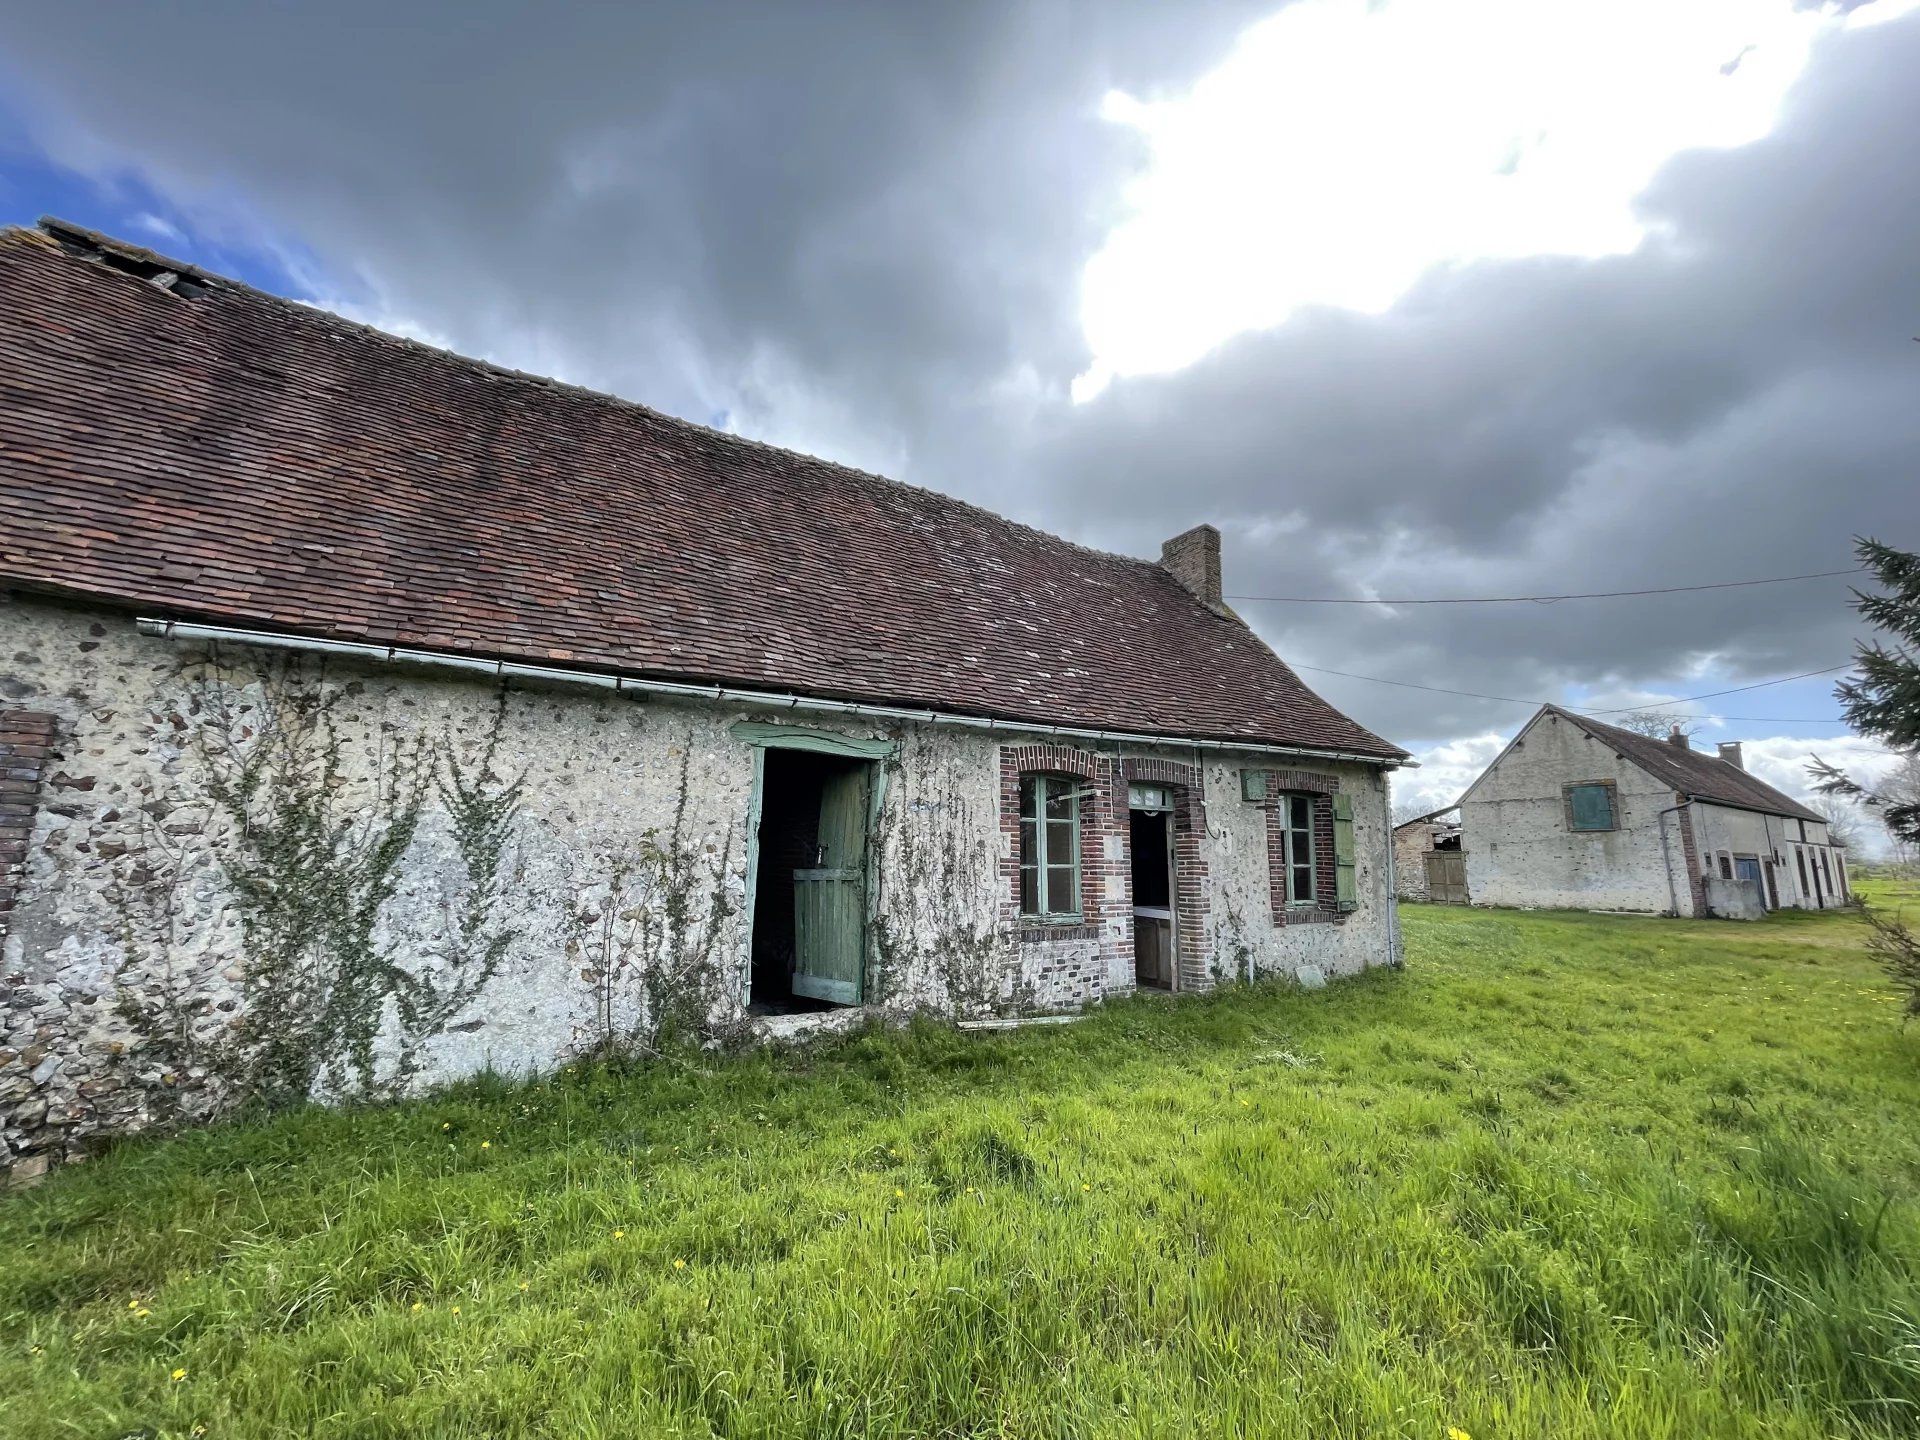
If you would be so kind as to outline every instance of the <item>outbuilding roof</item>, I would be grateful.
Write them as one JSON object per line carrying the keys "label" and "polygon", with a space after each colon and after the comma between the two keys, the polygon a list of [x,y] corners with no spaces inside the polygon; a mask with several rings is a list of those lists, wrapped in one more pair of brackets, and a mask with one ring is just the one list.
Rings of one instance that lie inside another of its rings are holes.
{"label": "outbuilding roof", "polygon": [[1692,799],[1823,823],[1826,818],[1733,764],[1716,756],[1597,721],[1553,705],[1543,710],[1566,719],[1672,789]]}
{"label": "outbuilding roof", "polygon": [[1083,548],[946,496],[709,429],[640,406],[410,342],[59,222],[0,231],[0,586],[257,629],[1050,724],[1342,751],[1396,761],[1406,754],[1323,702],[1231,612],[1202,603],[1158,564]]}

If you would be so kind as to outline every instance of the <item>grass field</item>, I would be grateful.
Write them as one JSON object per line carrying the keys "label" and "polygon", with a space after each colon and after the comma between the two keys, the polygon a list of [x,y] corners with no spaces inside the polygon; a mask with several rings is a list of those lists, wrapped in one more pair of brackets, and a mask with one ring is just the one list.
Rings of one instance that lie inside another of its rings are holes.
{"label": "grass field", "polygon": [[482,1085],[407,1107],[299,1115],[134,1145],[0,1203],[0,1436],[1028,1435],[1542,1437],[1890,1434],[1920,1431],[1920,1026],[1905,1030],[1849,915],[1782,916],[1759,926],[1409,908],[1409,966],[1307,994],[1266,986],[1191,1002],[1131,1001],[1075,1026],[967,1036],[929,1025],[805,1054],[571,1072],[530,1087]]}

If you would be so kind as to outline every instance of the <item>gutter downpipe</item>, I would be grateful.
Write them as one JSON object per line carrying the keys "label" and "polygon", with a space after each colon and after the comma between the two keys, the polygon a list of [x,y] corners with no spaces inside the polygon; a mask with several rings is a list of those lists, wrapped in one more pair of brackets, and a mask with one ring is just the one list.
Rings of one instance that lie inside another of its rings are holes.
{"label": "gutter downpipe", "polygon": [[1681,914],[1678,906],[1677,891],[1672,868],[1671,851],[1667,826],[1667,817],[1675,812],[1688,809],[1692,802],[1688,800],[1659,811],[1659,824],[1663,853],[1663,866],[1668,884],[1672,912],[1677,919]]}
{"label": "gutter downpipe", "polygon": [[369,643],[338,641],[138,616],[136,626],[141,634],[167,639],[212,641],[460,670],[489,677],[590,685],[626,693],[640,693],[784,709],[1074,739],[1278,755],[1358,763],[1386,770],[1417,767],[1417,762],[1341,751],[1059,726],[802,696],[798,694],[644,679],[582,670],[470,658]]}

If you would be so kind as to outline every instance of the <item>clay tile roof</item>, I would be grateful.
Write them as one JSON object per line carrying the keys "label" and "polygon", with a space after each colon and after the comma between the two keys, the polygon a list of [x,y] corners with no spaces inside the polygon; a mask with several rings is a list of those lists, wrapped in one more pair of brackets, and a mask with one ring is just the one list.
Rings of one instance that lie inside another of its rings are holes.
{"label": "clay tile roof", "polygon": [[1679,747],[1665,740],[1599,722],[1553,705],[1544,708],[1571,722],[1680,794],[1703,801],[1824,823],[1824,817],[1717,755]]}
{"label": "clay tile roof", "polygon": [[1207,608],[1155,563],[1087,550],[948,497],[684,422],[638,406],[412,343],[57,222],[0,232],[0,586],[89,599],[201,621],[667,679],[701,681],[1060,725],[1339,750],[1392,759],[1404,754],[1322,702],[1234,616]]}

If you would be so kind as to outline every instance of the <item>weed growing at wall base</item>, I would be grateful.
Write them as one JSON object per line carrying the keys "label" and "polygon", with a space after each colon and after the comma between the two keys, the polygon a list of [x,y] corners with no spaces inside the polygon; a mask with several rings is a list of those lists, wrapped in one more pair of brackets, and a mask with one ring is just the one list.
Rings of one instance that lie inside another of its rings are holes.
{"label": "weed growing at wall base", "polygon": [[415,1104],[318,1111],[129,1145],[0,1204],[0,1431],[23,1438],[75,1434],[462,1436],[823,1435],[1690,1437],[1911,1434],[1920,1411],[1920,1027],[1902,1026],[1850,914],[1776,916],[1757,925],[1408,908],[1409,966],[1308,994],[1265,985],[1178,1003],[1142,997],[1073,1026],[968,1035],[933,1026],[862,1034],[827,1051],[730,1056],[704,1065],[588,1063],[529,1086],[486,1081]]}

